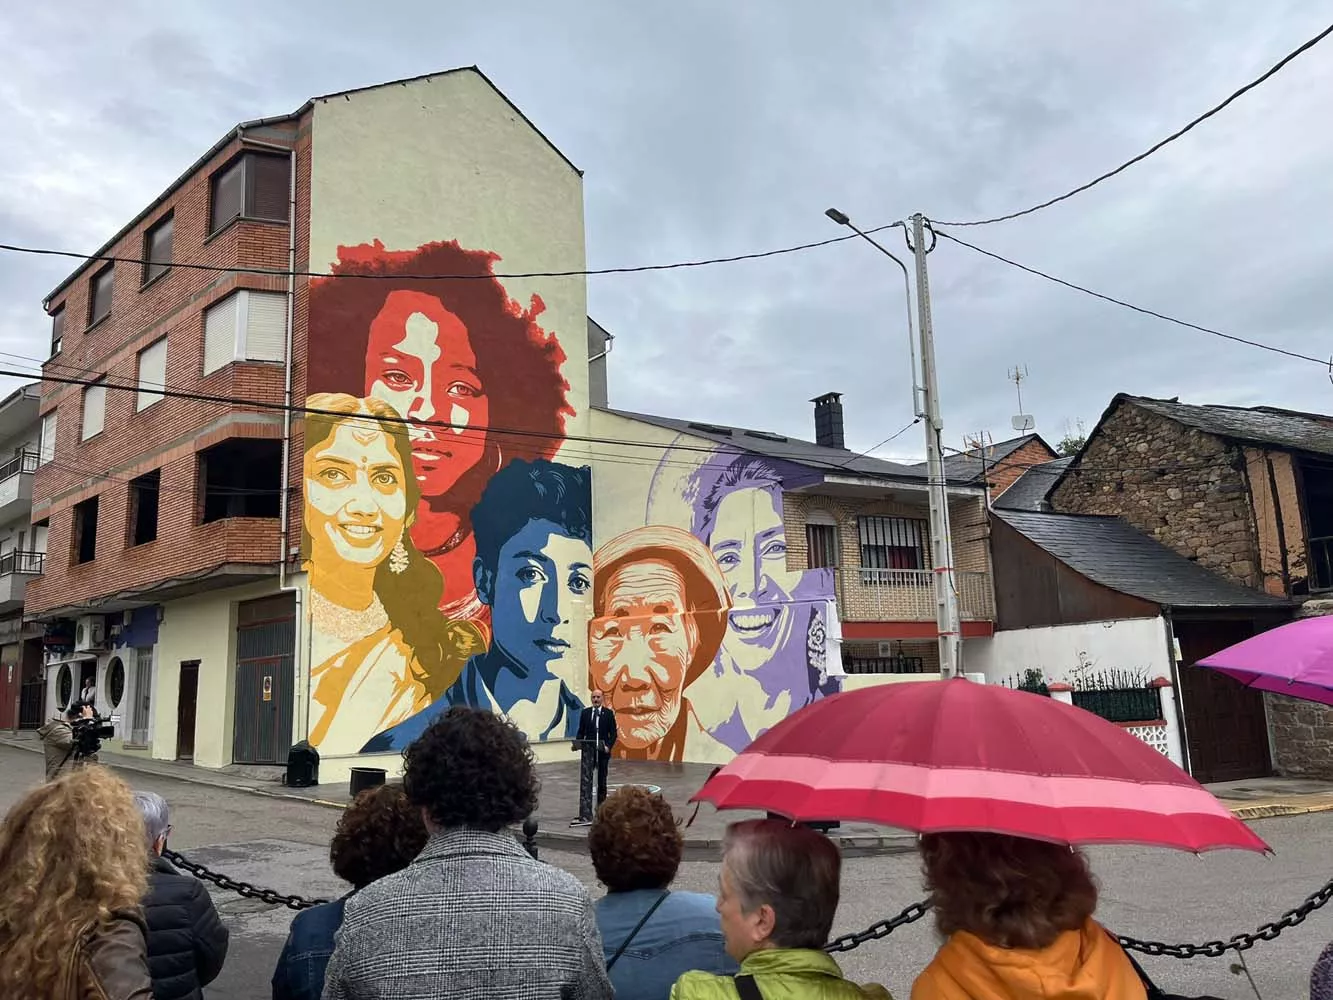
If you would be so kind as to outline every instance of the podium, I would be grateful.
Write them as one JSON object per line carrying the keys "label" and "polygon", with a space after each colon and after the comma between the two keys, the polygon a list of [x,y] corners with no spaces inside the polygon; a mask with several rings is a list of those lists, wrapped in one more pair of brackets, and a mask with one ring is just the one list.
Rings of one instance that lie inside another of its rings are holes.
{"label": "podium", "polygon": [[572,740],[574,746],[580,754],[579,785],[579,799],[578,818],[570,825],[577,825],[581,822],[591,822],[594,816],[594,800],[597,775],[597,756],[599,752],[599,740],[579,739]]}

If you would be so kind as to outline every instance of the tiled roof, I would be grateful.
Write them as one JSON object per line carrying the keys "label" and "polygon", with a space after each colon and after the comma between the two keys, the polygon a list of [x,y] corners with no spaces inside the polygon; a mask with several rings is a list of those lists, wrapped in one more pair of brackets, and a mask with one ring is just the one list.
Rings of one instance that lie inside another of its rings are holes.
{"label": "tiled roof", "polygon": [[1024,473],[993,501],[993,506],[998,509],[1037,512],[1046,510],[1047,497],[1073,461],[1072,455],[1028,468]]}
{"label": "tiled roof", "polygon": [[[1034,441],[1045,443],[1038,434],[1029,434],[1020,437],[988,445],[983,456],[979,449],[971,449],[962,453],[949,453],[944,459],[944,474],[948,482],[964,485],[980,485],[983,476],[1024,446]],[[912,467],[925,470],[927,463],[919,463]]]}
{"label": "tiled roof", "polygon": [[1320,454],[1333,455],[1333,417],[1310,414],[1269,407],[1246,408],[1225,406],[1184,404],[1176,401],[1122,395],[1115,398],[1117,402],[1128,402],[1158,415],[1215,436],[1243,442],[1268,445]]}
{"label": "tiled roof", "polygon": [[909,466],[861,455],[846,449],[831,448],[808,441],[764,431],[664,417],[606,407],[606,412],[641,421],[666,429],[714,441],[719,444],[776,459],[784,460],[850,476],[863,476],[921,483],[927,479],[925,466]]}
{"label": "tiled roof", "polygon": [[1080,574],[1112,590],[1169,608],[1193,609],[1214,608],[1282,608],[1290,605],[1287,601],[1234,584],[1165,547],[1119,518],[1111,517],[1024,512],[997,508],[993,513],[1006,524]]}

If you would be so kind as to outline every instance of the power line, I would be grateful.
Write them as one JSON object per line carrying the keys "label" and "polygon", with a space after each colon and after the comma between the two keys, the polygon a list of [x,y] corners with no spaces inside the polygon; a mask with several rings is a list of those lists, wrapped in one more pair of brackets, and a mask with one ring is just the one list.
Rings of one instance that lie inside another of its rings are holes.
{"label": "power line", "polygon": [[958,222],[934,222],[938,226],[981,226],[1010,220],[1031,214],[1073,197],[1117,175],[1145,159],[1181,137],[1275,75],[1291,62],[1333,33],[1333,24],[1285,56],[1264,73],[1231,94],[1224,100],[1141,153],[1116,167],[1065,193],[1020,211],[981,220]]}
{"label": "power line", "polygon": [[985,256],[1007,264],[1020,270],[1090,296],[1185,328],[1295,359],[1314,363],[1326,369],[1330,367],[1330,359],[1321,359],[1193,323],[1098,292],[1018,262],[997,253],[984,249],[940,229],[939,235]]}
{"label": "power line", "polygon": [[845,468],[858,459],[870,456],[870,453],[892,442],[921,421],[922,417],[915,417],[913,420],[891,435],[865,451],[854,454],[844,462],[840,463],[837,468]]}
{"label": "power line", "polygon": [[[431,274],[348,272],[333,273],[272,268],[216,265],[181,261],[171,261],[168,267],[216,273],[239,274],[275,277],[295,277],[401,281],[406,279],[421,281],[560,278],[667,271],[762,259],[802,252],[858,238],[855,233],[776,249],[726,256],[661,264],[626,266],[581,270],[462,274]],[[19,254],[67,258],[85,262],[100,262],[141,265],[161,262],[139,257],[122,256],[111,254],[84,254],[71,251],[0,243],[0,251]],[[875,233],[903,225],[901,221],[865,231]]]}

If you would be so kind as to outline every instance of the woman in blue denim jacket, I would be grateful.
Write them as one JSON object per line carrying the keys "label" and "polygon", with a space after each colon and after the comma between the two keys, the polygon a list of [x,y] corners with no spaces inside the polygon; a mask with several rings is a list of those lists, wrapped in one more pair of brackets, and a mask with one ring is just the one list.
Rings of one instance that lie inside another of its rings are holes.
{"label": "woman in blue denim jacket", "polygon": [[419,854],[428,837],[419,810],[410,804],[399,783],[378,786],[361,792],[340,818],[330,849],[330,860],[335,874],[353,885],[352,891],[337,900],[302,911],[294,919],[272,979],[272,1000],[319,1000],[323,990],[325,971],[343,916],[345,902],[354,892],[385,876],[403,869]]}
{"label": "woman in blue denim jacket", "polygon": [[609,974],[618,1000],[667,1000],[674,982],[684,971],[697,970],[723,975],[736,973],[738,966],[726,953],[714,896],[704,894],[669,891],[683,855],[683,838],[668,802],[641,786],[625,786],[606,798],[589,833],[589,849],[596,875],[609,891],[595,906]]}

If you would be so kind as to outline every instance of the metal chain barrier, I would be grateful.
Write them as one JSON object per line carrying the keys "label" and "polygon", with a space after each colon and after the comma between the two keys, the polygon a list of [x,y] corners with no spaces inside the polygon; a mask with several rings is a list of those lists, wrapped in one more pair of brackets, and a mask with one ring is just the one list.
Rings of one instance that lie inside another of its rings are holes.
{"label": "metal chain barrier", "polygon": [[236,892],[243,897],[259,899],[266,903],[274,905],[283,905],[295,910],[301,910],[329,902],[327,899],[307,899],[294,895],[285,895],[271,889],[264,888],[217,873],[200,864],[193,863],[178,853],[170,850],[164,850],[162,856],[173,865],[192,874],[202,880],[213,883],[223,889]]}
{"label": "metal chain barrier", "polygon": [[879,921],[862,931],[841,936],[825,945],[824,951],[831,953],[850,951],[867,942],[884,938],[898,928],[922,919],[929,913],[929,906],[925,900],[911,905],[895,916]]}
{"label": "metal chain barrier", "polygon": [[[1116,935],[1122,947],[1151,956],[1167,956],[1182,959],[1201,957],[1220,958],[1229,951],[1244,952],[1260,942],[1274,940],[1286,929],[1302,924],[1312,913],[1333,902],[1333,879],[1277,919],[1262,925],[1254,932],[1238,934],[1225,941],[1218,939],[1199,944],[1169,944]],[[294,895],[286,895],[214,872],[203,865],[192,862],[175,851],[163,850],[163,857],[177,867],[226,890],[273,905],[284,905],[296,911],[330,902],[326,899],[307,899]],[[848,952],[870,941],[883,939],[900,927],[919,921],[930,912],[929,903],[924,900],[907,907],[895,916],[877,922],[862,931],[843,935],[829,942],[824,950],[830,953]]]}
{"label": "metal chain barrier", "polygon": [[1190,944],[1174,945],[1151,941],[1143,941],[1123,936],[1117,936],[1122,946],[1152,956],[1167,956],[1183,959],[1198,957],[1220,958],[1228,951],[1242,952],[1251,948],[1261,941],[1271,941],[1277,938],[1284,930],[1301,924],[1314,912],[1333,901],[1333,879],[1307,897],[1301,904],[1283,914],[1279,919],[1263,924],[1253,933],[1235,935],[1227,941],[1215,940],[1198,945]]}

